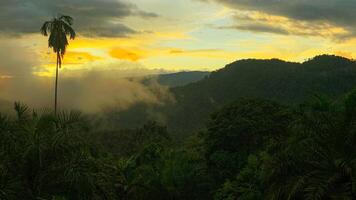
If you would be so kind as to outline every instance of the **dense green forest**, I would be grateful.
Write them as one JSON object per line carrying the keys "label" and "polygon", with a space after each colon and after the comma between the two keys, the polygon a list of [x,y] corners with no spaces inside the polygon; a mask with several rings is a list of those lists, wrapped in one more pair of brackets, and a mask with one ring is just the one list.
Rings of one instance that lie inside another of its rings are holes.
{"label": "dense green forest", "polygon": [[16,117],[0,116],[0,128],[1,145],[0,154],[0,198],[8,200],[19,199],[69,199],[241,199],[245,200],[266,199],[356,199],[355,187],[356,153],[355,147],[356,143],[356,91],[352,91],[337,102],[317,96],[310,102],[294,107],[284,106],[268,100],[242,99],[229,104],[211,115],[206,127],[188,139],[180,146],[173,145],[172,140],[166,128],[154,122],[149,122],[140,128],[133,130],[99,130],[91,120],[77,112],[63,112],[57,115],[44,111],[34,111],[21,104],[15,103]]}
{"label": "dense green forest", "polygon": [[[185,118],[185,123],[180,126],[199,127],[180,137],[170,130],[176,128],[171,124],[147,120],[135,128],[119,128],[106,121],[110,115],[100,118],[75,111],[62,111],[55,114],[49,110],[34,110],[21,103],[14,103],[15,115],[0,114],[0,200],[51,200],[172,199],[232,200],[287,199],[356,199],[356,90],[352,89],[356,82],[355,75],[356,70],[354,62],[340,57],[320,56],[301,64],[284,62],[277,60],[245,60],[234,63],[202,80],[185,86],[171,89],[177,94],[176,110],[169,110],[169,115],[176,111],[179,124]],[[211,98],[210,107],[203,103],[207,97]],[[187,113],[183,116],[181,108]],[[200,120],[194,118],[202,116]],[[203,124],[197,126],[193,123]]]}

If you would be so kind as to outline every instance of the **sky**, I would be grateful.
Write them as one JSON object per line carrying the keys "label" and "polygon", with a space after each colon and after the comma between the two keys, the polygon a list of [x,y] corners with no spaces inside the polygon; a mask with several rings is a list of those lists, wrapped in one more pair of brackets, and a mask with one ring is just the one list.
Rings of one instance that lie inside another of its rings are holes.
{"label": "sky", "polygon": [[320,54],[335,54],[354,59],[356,55],[356,0],[187,0],[49,0],[0,0],[0,98],[12,99],[14,89],[24,90],[18,93],[25,97],[30,89],[25,87],[21,89],[19,85],[29,87],[35,81],[38,86],[37,90],[43,86],[53,84],[45,78],[53,77],[55,72],[55,56],[47,46],[47,38],[39,34],[42,23],[60,14],[71,15],[74,19],[73,27],[77,33],[76,40],[70,41],[60,74],[66,80],[79,79],[88,80],[95,74],[101,74],[103,85],[107,79],[120,77],[193,70],[216,70],[235,60],[247,58],[275,58],[300,62]]}

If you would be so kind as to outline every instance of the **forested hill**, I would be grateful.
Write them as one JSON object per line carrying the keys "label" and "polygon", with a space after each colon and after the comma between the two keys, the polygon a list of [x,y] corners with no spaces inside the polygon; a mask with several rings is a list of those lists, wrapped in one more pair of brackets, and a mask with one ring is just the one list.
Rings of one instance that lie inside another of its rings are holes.
{"label": "forested hill", "polygon": [[176,100],[174,103],[167,103],[162,106],[152,108],[142,104],[133,107],[127,111],[116,113],[117,117],[109,117],[115,119],[115,123],[123,126],[127,128],[136,127],[149,120],[153,120],[162,121],[171,131],[181,135],[188,135],[202,127],[207,120],[210,114],[226,104],[241,98],[257,98],[271,100],[284,104],[295,105],[305,102],[318,95],[337,100],[356,86],[356,62],[342,57],[327,55],[322,55],[308,60],[302,63],[288,62],[276,59],[265,60],[253,59],[240,60],[232,63],[219,70],[211,73],[201,80],[184,86],[171,88],[171,91]]}
{"label": "forested hill", "polygon": [[356,62],[342,57],[326,55],[322,55],[301,63],[286,62],[278,59],[264,60],[250,59],[237,61],[228,65],[223,69],[213,72],[203,80],[180,87],[173,88],[172,91],[176,98],[176,104],[167,106],[163,111],[167,116],[168,127],[175,129],[183,128],[183,132],[200,127],[206,120],[211,112],[225,104],[240,98],[260,98],[272,100],[285,104],[295,105],[313,98],[316,94],[335,99],[342,96],[356,86]]}
{"label": "forested hill", "polygon": [[241,97],[254,97],[271,99],[288,104],[301,103],[315,93],[321,93],[329,96],[336,97],[354,87],[356,82],[356,63],[345,58],[334,56],[323,55],[314,58],[303,63],[293,63],[275,59],[269,60],[262,60],[250,59],[237,61],[228,65],[224,68],[213,73],[205,79],[196,83],[193,83],[183,87],[177,87],[172,90],[180,102],[185,101],[197,102],[202,101],[219,104]]}

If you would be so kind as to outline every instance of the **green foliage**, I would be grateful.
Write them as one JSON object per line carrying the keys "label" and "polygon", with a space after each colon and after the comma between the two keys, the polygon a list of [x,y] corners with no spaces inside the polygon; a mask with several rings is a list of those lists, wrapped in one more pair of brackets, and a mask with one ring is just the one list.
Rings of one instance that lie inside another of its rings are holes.
{"label": "green foliage", "polygon": [[[348,109],[341,111],[334,109],[331,105],[326,107],[329,109],[315,109],[315,107],[307,108],[301,113],[300,120],[295,123],[295,133],[288,141],[283,144],[281,151],[273,155],[266,165],[268,173],[267,180],[270,186],[268,194],[271,198],[300,199],[351,199],[355,198],[355,193],[354,186],[356,183],[354,177],[356,166],[356,152],[354,148],[356,144],[355,125],[354,119],[348,117],[347,113],[349,109],[355,109],[349,105],[356,105],[348,97],[344,104]],[[349,97],[355,95],[351,93]]]}
{"label": "green foliage", "polygon": [[[235,113],[221,117],[222,121],[228,129],[214,129],[216,136],[206,140],[207,144],[218,144],[222,142],[215,150],[219,155],[220,160],[213,160],[221,164],[214,166],[220,173],[226,171],[231,174],[224,176],[225,180],[222,184],[220,175],[216,179],[217,183],[221,183],[217,188],[214,195],[215,199],[303,199],[355,199],[355,187],[356,154],[355,147],[356,143],[355,126],[356,122],[352,111],[356,105],[355,90],[346,96],[343,105],[336,104],[329,100],[319,96],[309,103],[301,106],[290,116],[290,120],[286,120],[281,127],[285,127],[282,132],[287,132],[279,139],[265,140],[265,145],[258,145],[254,152],[250,152],[248,158],[234,157],[237,153],[246,151],[241,143],[254,147],[246,140],[237,140],[233,143],[236,148],[232,152],[228,141],[232,140],[231,136],[225,141],[225,137],[230,136],[229,131],[236,124],[248,121]],[[254,129],[243,129],[244,125],[233,132],[240,135],[242,129],[253,135],[255,130],[263,126],[263,122],[255,124],[248,122],[253,125]],[[237,161],[246,162],[237,171]],[[268,127],[273,127],[281,121],[275,120]],[[229,154],[221,154],[226,148],[230,149]],[[255,115],[268,116],[272,113],[261,113]],[[262,135],[269,136],[268,132],[264,131]],[[249,116],[249,112],[244,112],[243,116]],[[228,165],[229,159],[235,163]],[[228,120],[229,116],[237,121]],[[244,107],[244,104],[236,104],[240,107]],[[223,108],[220,113],[225,113]],[[258,109],[258,105],[253,107]],[[258,156],[253,156],[256,152]]]}
{"label": "green foliage", "polygon": [[[86,131],[81,124],[85,123],[82,119],[81,114],[77,112],[65,112],[55,115],[46,112],[40,113],[34,111],[30,111],[26,106],[16,103],[15,106],[17,116],[14,120],[4,116],[0,117],[0,130],[1,144],[0,155],[1,161],[0,166],[1,170],[0,177],[1,182],[0,189],[1,199],[52,199],[58,199],[62,198],[71,199],[105,199],[106,191],[115,186],[106,183],[107,175],[103,173],[105,166],[101,161],[92,154],[90,147],[81,136]],[[103,190],[103,186],[108,187]]]}
{"label": "green foliage", "polygon": [[145,123],[141,128],[135,129],[108,129],[100,130],[93,133],[90,137],[91,140],[99,146],[105,151],[120,157],[129,157],[136,153],[140,151],[147,146],[155,143],[163,145],[167,145],[172,143],[166,127],[160,125],[156,122],[151,121]]}
{"label": "green foliage", "polygon": [[121,165],[122,176],[125,181],[122,185],[126,185],[122,192],[124,199],[202,199],[207,196],[209,190],[207,185],[208,179],[205,165],[191,153],[184,150],[174,150],[169,148],[165,148],[158,144],[153,144],[146,147],[129,159],[124,161]]}
{"label": "green foliage", "polygon": [[351,91],[346,97],[345,102],[345,112],[347,120],[351,120],[352,121],[356,120],[356,90]]}
{"label": "green foliage", "polygon": [[257,157],[253,155],[250,155],[247,162],[246,166],[239,172],[236,179],[232,181],[228,180],[223,184],[221,188],[218,189],[214,196],[214,200],[223,200],[228,199],[235,200],[233,199],[253,200],[257,200],[262,199],[263,187],[261,182],[263,173],[261,168],[262,162],[261,158]]}
{"label": "green foliage", "polygon": [[241,100],[225,107],[218,112],[212,115],[211,119],[208,125],[207,131],[203,135],[206,148],[206,156],[210,169],[220,181],[224,181],[228,177],[232,176],[246,164],[246,160],[248,156],[264,148],[270,140],[280,140],[286,137],[288,126],[292,119],[292,115],[288,109],[282,106],[272,102],[259,100]]}
{"label": "green foliage", "polygon": [[322,199],[356,199],[356,120],[355,116],[356,104],[356,91],[352,91],[337,101],[318,95],[311,101],[296,107],[288,107],[267,100],[243,99],[227,105],[219,111],[212,114],[206,128],[195,135],[186,139],[184,145],[174,145],[166,127],[154,122],[148,122],[140,128],[129,130],[101,129],[77,111],[61,112],[56,115],[50,112],[37,112],[19,103],[15,104],[16,115],[11,117],[0,114],[0,199],[9,200],[25,199],[34,200],[52,200],[149,199],[192,199],[216,200],[303,199],[317,200]]}
{"label": "green foliage", "polygon": [[[32,111],[25,105],[15,103],[16,118],[12,118],[1,115],[0,120],[1,139],[0,186],[1,199],[42,199],[46,200],[53,199],[64,200],[89,199],[197,199],[207,197],[208,191],[208,180],[205,164],[199,156],[184,149],[173,148],[166,128],[154,122],[149,122],[139,129],[121,132],[113,132],[103,135],[105,131],[89,132],[93,128],[86,119],[78,111],[62,112],[56,115],[50,112],[40,112]],[[110,144],[111,148],[105,148],[106,144]],[[108,136],[112,141],[103,139]],[[94,139],[100,139],[94,143]],[[120,133],[116,137],[115,133]]]}

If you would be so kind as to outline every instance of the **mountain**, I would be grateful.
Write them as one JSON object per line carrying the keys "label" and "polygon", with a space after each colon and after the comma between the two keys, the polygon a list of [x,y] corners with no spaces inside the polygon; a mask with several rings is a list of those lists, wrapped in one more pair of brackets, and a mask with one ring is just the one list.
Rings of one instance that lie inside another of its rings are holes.
{"label": "mountain", "polygon": [[148,83],[150,81],[154,79],[155,80],[161,85],[171,87],[175,87],[187,85],[187,84],[196,82],[203,79],[206,76],[210,74],[210,72],[204,71],[183,71],[185,72],[180,72],[167,74],[163,74],[150,76],[145,77],[143,80],[144,83]]}
{"label": "mountain", "polygon": [[[131,110],[125,111],[125,113],[131,112],[130,117],[134,116],[133,120],[137,123],[148,119],[159,120],[166,124],[170,130],[178,131],[180,135],[188,135],[192,132],[202,127],[210,114],[225,104],[241,98],[260,98],[272,100],[285,104],[294,105],[307,101],[313,98],[317,93],[331,98],[336,99],[348,92],[356,86],[356,62],[342,57],[327,55],[321,55],[302,63],[288,62],[276,59],[264,60],[252,59],[240,60],[227,65],[223,68],[212,73],[201,80],[184,86],[176,87],[169,89],[175,98],[175,102],[166,104],[162,106],[150,107],[143,105],[138,105]],[[133,121],[130,119],[125,119],[125,121]]]}
{"label": "mountain", "polygon": [[[262,60],[250,59],[237,61],[228,65],[222,69],[212,73],[210,76],[203,80],[183,87],[178,87],[171,90],[176,96],[179,101],[197,101],[197,97],[202,101],[209,101],[209,104],[222,104],[240,97],[263,98],[269,99],[289,104],[300,103],[306,100],[314,93],[321,93],[332,97],[336,97],[352,88],[356,82],[355,77],[356,67],[355,62],[342,57],[323,55],[314,58],[303,63],[297,63],[287,62],[275,59],[269,60]],[[199,90],[199,97],[194,93]]]}

